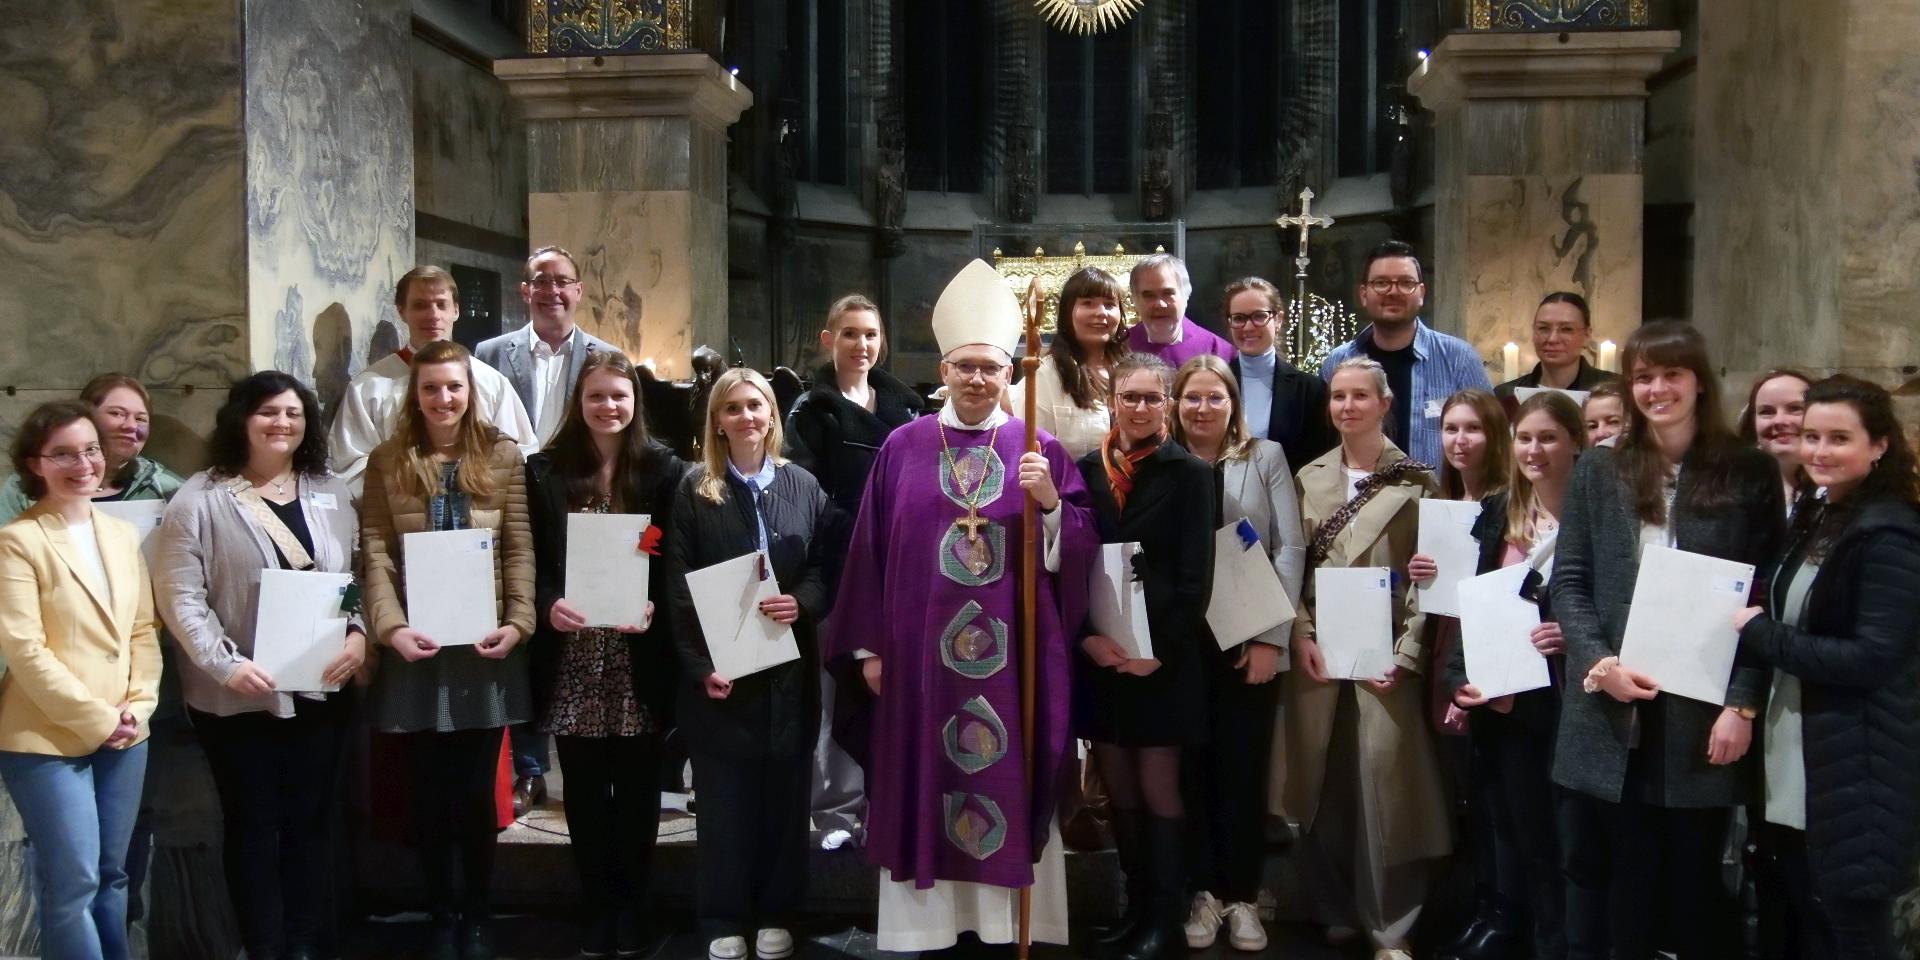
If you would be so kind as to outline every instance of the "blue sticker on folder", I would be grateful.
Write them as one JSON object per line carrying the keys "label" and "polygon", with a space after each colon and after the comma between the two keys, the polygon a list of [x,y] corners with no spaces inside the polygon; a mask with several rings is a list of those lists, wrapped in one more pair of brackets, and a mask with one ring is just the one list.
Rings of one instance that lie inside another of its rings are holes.
{"label": "blue sticker on folder", "polygon": [[1259,545],[1260,541],[1257,533],[1249,519],[1243,517],[1236,526],[1236,531],[1245,549],[1251,549]]}

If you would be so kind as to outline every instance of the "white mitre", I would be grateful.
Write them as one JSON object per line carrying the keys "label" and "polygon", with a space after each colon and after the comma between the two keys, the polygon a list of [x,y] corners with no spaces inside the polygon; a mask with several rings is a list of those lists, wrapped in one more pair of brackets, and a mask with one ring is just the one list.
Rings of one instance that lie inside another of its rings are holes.
{"label": "white mitre", "polygon": [[974,259],[948,284],[937,301],[932,316],[933,333],[943,357],[963,346],[983,344],[998,348],[1012,358],[1024,332],[1024,322],[1019,302],[1004,278],[983,260]]}

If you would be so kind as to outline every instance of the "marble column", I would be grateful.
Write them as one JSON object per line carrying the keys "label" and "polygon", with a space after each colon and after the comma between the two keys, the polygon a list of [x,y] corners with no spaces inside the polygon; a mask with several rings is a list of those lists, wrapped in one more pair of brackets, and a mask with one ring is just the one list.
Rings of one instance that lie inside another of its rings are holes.
{"label": "marble column", "polygon": [[1523,370],[1533,363],[1527,328],[1540,297],[1557,289],[1581,293],[1592,305],[1595,340],[1620,340],[1641,322],[1645,80],[1680,43],[1674,31],[1574,31],[1570,32],[1457,33],[1445,38],[1409,80],[1409,90],[1435,117],[1435,249],[1431,252],[1433,323],[1474,343],[1498,382],[1502,344],[1521,344]]}
{"label": "marble column", "polygon": [[532,245],[559,245],[576,254],[584,293],[577,319],[583,327],[669,377],[689,377],[691,350],[702,344],[729,353],[727,303],[726,130],[753,101],[750,92],[706,53],[685,53],[499,60],[494,65],[526,119],[528,143],[528,231]]}
{"label": "marble column", "polygon": [[[1920,259],[1920,59],[1912,50],[1920,33],[1920,6],[1841,0],[1825,3],[1749,3],[1703,0],[1699,13],[1699,51],[1696,87],[1694,319],[1708,329],[1730,391],[1743,391],[1754,373],[1783,365],[1817,374],[1844,371],[1893,387],[1913,380],[1920,367],[1920,285],[1914,281],[1914,263]],[[1908,397],[1903,412],[1907,423],[1920,432],[1920,397]]]}

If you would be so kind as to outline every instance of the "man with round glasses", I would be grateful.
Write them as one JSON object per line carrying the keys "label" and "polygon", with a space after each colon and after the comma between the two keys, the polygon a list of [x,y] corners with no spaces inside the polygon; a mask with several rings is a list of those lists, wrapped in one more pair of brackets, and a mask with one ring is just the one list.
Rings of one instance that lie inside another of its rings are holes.
{"label": "man with round glasses", "polygon": [[531,320],[526,326],[480,343],[474,356],[505,374],[532,420],[541,446],[550,440],[564,418],[567,401],[587,352],[611,352],[617,348],[581,330],[573,318],[584,294],[574,256],[559,246],[542,246],[528,258],[520,291]]}
{"label": "man with round glasses", "polygon": [[1411,457],[1428,465],[1441,462],[1441,407],[1454,392],[1470,387],[1491,390],[1491,384],[1482,361],[1470,344],[1460,338],[1435,331],[1419,318],[1426,292],[1422,267],[1411,247],[1401,241],[1387,241],[1375,247],[1368,255],[1357,292],[1360,311],[1368,323],[1352,341],[1335,349],[1322,364],[1321,375],[1324,381],[1341,362],[1356,356],[1367,356],[1383,365],[1394,400],[1385,428],[1388,438]]}

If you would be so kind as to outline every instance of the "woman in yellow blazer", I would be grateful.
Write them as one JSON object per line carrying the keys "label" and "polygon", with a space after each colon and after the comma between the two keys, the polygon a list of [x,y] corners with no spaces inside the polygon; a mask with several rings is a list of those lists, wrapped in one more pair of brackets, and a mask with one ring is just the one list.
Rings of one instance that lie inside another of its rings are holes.
{"label": "woman in yellow blazer", "polygon": [[[465,348],[441,340],[419,350],[413,358],[408,399],[394,437],[377,447],[368,458],[360,516],[367,619],[379,653],[368,710],[376,731],[400,735],[405,745],[412,824],[432,903],[434,925],[429,958],[491,958],[489,889],[496,836],[494,776],[506,726],[533,719],[526,640],[534,629],[534,560],[521,454],[513,441],[482,421],[469,400],[472,367]],[[410,622],[406,605],[404,535],[464,529],[490,530],[494,544],[496,628],[481,639],[428,636]]]}
{"label": "woman in yellow blazer", "polygon": [[126,936],[127,880],[125,861],[145,774],[147,722],[155,706],[161,666],[150,587],[133,526],[93,510],[91,499],[105,476],[105,457],[87,406],[61,400],[40,406],[26,418],[12,444],[13,465],[35,503],[0,530],[0,649],[8,668],[0,683],[0,774],[20,813],[33,850],[41,921],[42,955],[47,960],[113,960],[129,956]]}
{"label": "woman in yellow blazer", "polygon": [[[1405,569],[1416,548],[1419,499],[1435,492],[1430,467],[1410,460],[1381,431],[1393,398],[1382,366],[1367,357],[1339,363],[1329,381],[1329,411],[1341,445],[1298,470],[1304,532],[1309,545],[1303,608],[1293,625],[1293,669],[1284,675],[1283,726],[1272,763],[1270,801],[1302,825],[1313,912],[1336,942],[1363,930],[1372,942],[1376,960],[1410,960],[1409,936],[1423,904],[1431,861],[1450,853],[1450,834],[1439,766],[1423,712],[1430,657],[1422,641],[1424,616],[1414,611]],[[1343,567],[1384,567],[1390,570],[1392,665],[1379,679],[1336,679],[1317,640],[1317,570]]]}

